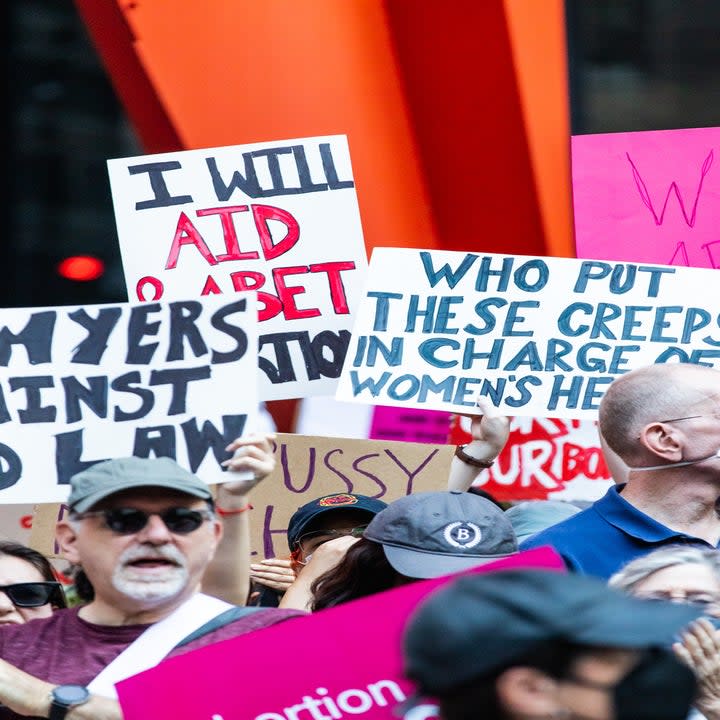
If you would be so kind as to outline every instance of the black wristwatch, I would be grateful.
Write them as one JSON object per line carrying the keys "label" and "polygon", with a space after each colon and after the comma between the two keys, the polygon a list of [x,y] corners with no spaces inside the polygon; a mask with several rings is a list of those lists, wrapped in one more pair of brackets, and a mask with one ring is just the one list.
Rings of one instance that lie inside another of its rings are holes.
{"label": "black wristwatch", "polygon": [[90,692],[86,687],[79,685],[68,684],[55,687],[51,692],[51,703],[50,707],[49,720],[63,720],[70,708],[85,703],[90,698]]}

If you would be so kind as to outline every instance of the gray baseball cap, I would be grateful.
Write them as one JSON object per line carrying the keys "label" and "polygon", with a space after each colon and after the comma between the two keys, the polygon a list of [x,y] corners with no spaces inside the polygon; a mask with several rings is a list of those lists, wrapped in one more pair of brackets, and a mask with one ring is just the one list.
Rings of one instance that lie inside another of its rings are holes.
{"label": "gray baseball cap", "polygon": [[67,502],[71,510],[78,512],[84,512],[102,500],[120,491],[140,487],[157,487],[170,489],[210,501],[212,495],[209,487],[194,474],[184,469],[169,457],[151,458],[142,458],[133,456],[108,460],[99,462],[76,474],[71,479],[71,491]]}
{"label": "gray baseball cap", "polygon": [[539,532],[580,512],[580,508],[568,502],[548,500],[533,500],[520,503],[509,508],[505,512],[515,531],[519,543]]}
{"label": "gray baseball cap", "polygon": [[519,550],[512,526],[502,510],[492,502],[475,494],[457,491],[415,492],[394,501],[374,517],[364,532],[364,537],[381,544],[390,565],[400,574],[417,579],[432,578],[460,571],[514,554]]}

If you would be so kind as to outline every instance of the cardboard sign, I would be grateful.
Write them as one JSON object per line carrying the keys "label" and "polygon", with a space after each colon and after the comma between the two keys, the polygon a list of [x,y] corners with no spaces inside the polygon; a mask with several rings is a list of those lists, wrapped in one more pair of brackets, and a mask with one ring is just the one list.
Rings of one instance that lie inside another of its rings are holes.
{"label": "cardboard sign", "polygon": [[[516,501],[541,499],[594,501],[603,496],[614,481],[608,468],[600,445],[596,426],[594,422],[561,419],[517,417],[511,419],[508,441],[490,469],[480,471],[474,485],[488,492],[499,501]],[[455,416],[450,435],[450,443],[455,445],[471,442],[469,417]]]}
{"label": "cardboard sign", "polygon": [[257,407],[255,388],[257,327],[254,295],[248,294],[136,305],[118,304],[12,309],[0,310],[0,502],[29,503],[66,500],[70,476],[100,460],[124,456],[169,456],[210,483],[227,479],[220,463],[228,457],[225,446],[253,425]]}
{"label": "cardboard sign", "polygon": [[572,175],[577,257],[582,257],[712,268],[720,268],[720,240],[717,229],[720,218],[720,166],[714,152],[720,149],[720,128],[706,128],[583,135],[572,137]]}
{"label": "cardboard sign", "polygon": [[267,400],[333,394],[348,344],[353,312],[360,298],[367,262],[346,136],[329,136],[159,154],[109,160],[108,167],[128,297],[132,300],[172,299],[221,294],[229,299],[240,290],[258,291],[260,330],[259,342],[260,400]]}
{"label": "cardboard sign", "polygon": [[286,556],[289,552],[286,533],[290,517],[302,505],[324,495],[334,493],[356,493],[381,499],[388,502],[413,492],[446,489],[454,447],[446,445],[379,441],[277,434],[275,454],[277,464],[274,472],[252,491],[252,555],[265,557]]}
{"label": "cardboard sign", "polygon": [[30,540],[33,517],[34,506],[30,504],[13,504],[11,505],[0,505],[0,539],[7,540],[12,540],[26,545]]}
{"label": "cardboard sign", "polygon": [[[718,277],[714,270],[561,258],[382,248],[373,251],[365,297],[361,304],[336,398],[347,401],[463,412],[474,406],[478,394],[489,399],[504,415],[596,419],[600,398],[615,377],[631,369],[653,363],[686,362],[720,366],[720,324],[715,301]],[[397,268],[403,269],[403,287],[397,284]]]}
{"label": "cardboard sign", "polygon": [[68,514],[69,507],[64,503],[43,503],[34,505],[34,513],[32,519],[32,525],[28,541],[29,546],[49,558],[58,559],[65,559],[56,540],[56,524]]}
{"label": "cardboard sign", "polygon": [[[150,717],[206,718],[212,720],[304,720],[308,718],[330,718],[361,717],[365,720],[397,720],[396,707],[414,691],[414,685],[402,676],[402,635],[410,613],[426,595],[456,576],[447,577],[417,582],[231,639],[164,661],[154,668],[118,683],[116,687],[125,720],[145,720]],[[563,573],[564,567],[559,556],[548,547],[516,555],[475,569],[469,572],[485,572],[513,568],[543,568]],[[313,659],[298,669],[298,656],[291,648],[311,648]],[[238,665],[243,662],[243,681],[238,683]],[[436,714],[423,714],[423,718],[435,718]]]}

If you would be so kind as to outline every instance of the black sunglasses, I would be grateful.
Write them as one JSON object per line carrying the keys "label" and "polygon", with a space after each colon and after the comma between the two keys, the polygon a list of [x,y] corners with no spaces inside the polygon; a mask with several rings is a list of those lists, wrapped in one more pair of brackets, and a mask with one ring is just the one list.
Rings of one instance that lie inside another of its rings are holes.
{"label": "black sunglasses", "polygon": [[159,512],[147,512],[133,508],[118,508],[106,510],[92,511],[74,514],[73,518],[81,520],[90,517],[102,517],[107,527],[115,533],[123,535],[133,534],[142,530],[147,524],[152,514],[160,517],[169,531],[175,534],[188,534],[194,532],[207,520],[213,519],[214,515],[210,509],[196,510],[183,507],[175,507]]}
{"label": "black sunglasses", "polygon": [[0,586],[0,592],[5,593],[10,600],[16,607],[23,608],[41,607],[51,601],[58,607],[66,607],[66,603],[64,593],[59,582],[48,581],[46,582],[33,582],[17,583]]}

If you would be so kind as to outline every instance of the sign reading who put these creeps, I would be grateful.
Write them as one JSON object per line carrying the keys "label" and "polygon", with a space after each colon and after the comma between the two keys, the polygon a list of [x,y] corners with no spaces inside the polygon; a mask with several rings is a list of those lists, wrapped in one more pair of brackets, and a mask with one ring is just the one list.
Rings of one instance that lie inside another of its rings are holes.
{"label": "sign reading who put these creeps", "polygon": [[[473,407],[478,394],[487,398],[506,415],[595,419],[601,397],[615,377],[636,367],[656,363],[686,362],[720,366],[720,317],[717,310],[718,280],[717,270],[621,262],[404,249],[378,248],[372,253],[365,299],[361,303],[336,397],[346,401],[464,412]],[[402,267],[403,287],[398,289],[397,270]]]}

